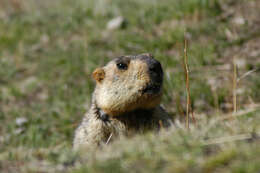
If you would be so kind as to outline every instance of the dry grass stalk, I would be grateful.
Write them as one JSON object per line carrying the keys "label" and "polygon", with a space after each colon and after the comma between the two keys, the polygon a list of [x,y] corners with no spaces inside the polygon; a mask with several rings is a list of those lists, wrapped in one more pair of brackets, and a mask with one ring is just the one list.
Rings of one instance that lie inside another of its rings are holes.
{"label": "dry grass stalk", "polygon": [[207,140],[202,142],[204,146],[205,145],[209,145],[220,144],[224,143],[237,141],[241,140],[245,140],[258,139],[260,136],[260,132],[255,132],[257,133],[252,132],[254,133],[248,133],[235,135],[224,137],[216,138]]}
{"label": "dry grass stalk", "polygon": [[260,109],[260,105],[254,105],[250,108],[245,110],[241,110],[237,111],[234,115],[234,113],[230,113],[226,115],[221,116],[221,117],[216,119],[217,121],[221,121],[234,118],[242,116],[245,116],[249,114],[247,113],[251,113],[256,111]]}
{"label": "dry grass stalk", "polygon": [[258,71],[259,69],[260,71],[260,68],[256,69],[255,69],[248,71],[242,75],[242,76],[237,79],[237,83],[238,83],[243,79],[253,73]]}
{"label": "dry grass stalk", "polygon": [[237,67],[235,59],[233,59],[233,88],[232,86],[233,94],[233,113],[236,113],[237,111],[237,96],[236,92],[237,88]]}
{"label": "dry grass stalk", "polygon": [[258,111],[260,109],[260,105],[254,105],[250,108],[245,110],[240,110],[235,113],[236,114],[232,113],[229,113],[227,114],[216,118],[207,125],[207,127],[205,127],[205,133],[206,133],[213,127],[217,124],[223,121],[228,120],[233,120],[237,118],[242,116],[246,116],[251,113]]}
{"label": "dry grass stalk", "polygon": [[189,120],[190,106],[191,108],[190,103],[190,94],[189,79],[189,71],[187,59],[187,41],[185,38],[184,45],[184,69],[185,73],[186,89],[186,116],[185,120],[186,128],[189,128],[189,122],[190,124]]}
{"label": "dry grass stalk", "polygon": [[111,133],[105,144],[107,145],[110,141],[112,136],[113,136],[113,133]]}

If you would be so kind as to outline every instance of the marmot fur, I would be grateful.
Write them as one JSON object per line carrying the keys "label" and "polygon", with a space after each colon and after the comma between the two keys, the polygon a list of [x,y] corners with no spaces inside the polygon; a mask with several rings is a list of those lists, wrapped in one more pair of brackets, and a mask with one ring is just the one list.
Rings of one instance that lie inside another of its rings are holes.
{"label": "marmot fur", "polygon": [[168,127],[171,123],[171,118],[159,104],[162,96],[163,71],[160,63],[149,54],[140,54],[142,55],[130,56],[121,56],[111,61],[105,66],[101,68],[97,68],[92,75],[96,82],[96,87],[92,97],[92,104],[89,110],[84,117],[82,122],[76,131],[73,144],[75,149],[97,146],[108,141],[110,137],[114,138],[121,135],[130,135],[136,133],[141,133],[147,130],[159,130],[161,126]]}

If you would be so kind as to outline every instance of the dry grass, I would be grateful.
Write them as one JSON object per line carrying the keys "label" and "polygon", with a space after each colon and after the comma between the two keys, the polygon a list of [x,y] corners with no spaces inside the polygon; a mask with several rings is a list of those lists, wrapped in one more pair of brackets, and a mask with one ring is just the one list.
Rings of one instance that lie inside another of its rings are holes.
{"label": "dry grass", "polygon": [[190,94],[189,77],[189,71],[187,55],[187,41],[185,38],[184,45],[184,62],[183,60],[184,66],[183,64],[184,68],[185,76],[186,96],[186,115],[185,119],[186,124],[186,128],[189,129],[190,119],[190,111],[191,105],[190,98]]}

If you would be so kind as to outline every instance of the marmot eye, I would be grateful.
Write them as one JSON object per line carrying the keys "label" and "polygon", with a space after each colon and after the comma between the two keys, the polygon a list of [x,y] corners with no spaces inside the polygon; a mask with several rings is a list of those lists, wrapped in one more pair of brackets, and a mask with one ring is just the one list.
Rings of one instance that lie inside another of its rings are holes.
{"label": "marmot eye", "polygon": [[118,69],[122,70],[126,70],[127,68],[127,64],[122,63],[118,63],[117,66]]}

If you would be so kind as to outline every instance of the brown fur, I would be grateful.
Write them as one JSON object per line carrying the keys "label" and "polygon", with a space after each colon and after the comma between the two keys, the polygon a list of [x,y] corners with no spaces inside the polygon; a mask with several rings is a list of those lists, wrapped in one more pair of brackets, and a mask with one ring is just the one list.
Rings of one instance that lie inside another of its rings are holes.
{"label": "brown fur", "polygon": [[[159,104],[161,99],[162,89],[155,92],[144,92],[146,87],[151,83],[158,86],[163,80],[156,81],[155,79],[160,79],[162,72],[157,72],[159,67],[161,69],[150,54],[142,54],[135,56],[124,56],[111,61],[105,67],[96,69],[92,75],[96,82],[96,87],[92,99],[92,104],[90,109],[86,114],[82,122],[75,132],[74,144],[74,148],[85,148],[99,145],[107,142],[108,138],[112,136],[113,140],[117,136],[126,135],[128,136],[137,133],[141,133],[147,130],[159,130],[161,125],[167,127],[171,125],[171,120],[169,116]],[[117,65],[121,62],[128,67],[122,70]],[[157,68],[152,70],[156,72],[151,72],[152,64],[157,64]]]}

